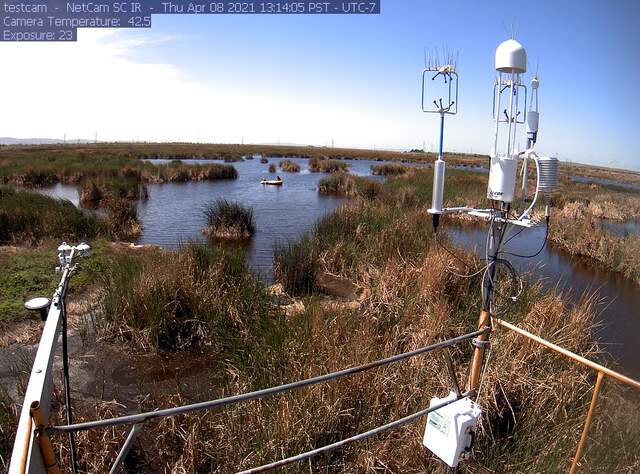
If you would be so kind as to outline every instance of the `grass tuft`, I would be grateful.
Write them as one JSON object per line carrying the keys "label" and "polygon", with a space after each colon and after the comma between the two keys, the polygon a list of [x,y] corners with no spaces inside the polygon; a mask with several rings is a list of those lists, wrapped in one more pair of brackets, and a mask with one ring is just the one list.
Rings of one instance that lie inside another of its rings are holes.
{"label": "grass tuft", "polygon": [[282,160],[279,162],[279,166],[282,171],[294,173],[300,172],[300,168],[301,169],[299,164],[293,161],[289,160]]}
{"label": "grass tuft", "polygon": [[329,173],[346,172],[349,170],[349,166],[345,162],[337,160],[329,160],[314,158],[310,158],[308,165],[311,172],[320,172]]}
{"label": "grass tuft", "polygon": [[318,257],[312,241],[308,236],[304,236],[299,241],[282,243],[277,244],[274,249],[274,255],[273,270],[275,279],[282,284],[286,293],[292,296],[303,296],[311,294],[316,288],[319,265]]}
{"label": "grass tuft", "polygon": [[204,211],[207,221],[204,233],[211,238],[230,240],[235,240],[250,239],[255,233],[256,229],[253,209],[236,202],[231,202],[225,199],[218,199],[207,206]]}

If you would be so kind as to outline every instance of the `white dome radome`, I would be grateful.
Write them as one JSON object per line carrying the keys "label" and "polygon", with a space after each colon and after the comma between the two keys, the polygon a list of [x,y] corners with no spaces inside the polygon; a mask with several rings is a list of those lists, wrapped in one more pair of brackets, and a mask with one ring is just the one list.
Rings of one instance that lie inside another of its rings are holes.
{"label": "white dome radome", "polygon": [[527,69],[527,59],[526,50],[517,40],[509,39],[500,44],[496,50],[495,59],[495,69],[500,72],[511,73],[525,73]]}

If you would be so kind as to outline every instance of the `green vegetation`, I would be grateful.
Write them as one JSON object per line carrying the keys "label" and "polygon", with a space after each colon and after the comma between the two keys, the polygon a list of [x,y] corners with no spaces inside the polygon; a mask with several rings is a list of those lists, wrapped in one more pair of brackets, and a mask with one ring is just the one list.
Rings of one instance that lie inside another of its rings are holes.
{"label": "green vegetation", "polygon": [[5,187],[0,187],[0,244],[17,244],[24,245],[35,244],[47,238],[55,238],[72,241],[93,238],[101,231],[101,220],[98,218],[78,209],[70,202],[30,192],[16,190]]}
{"label": "green vegetation", "polygon": [[[58,242],[48,244],[41,248],[33,249],[0,247],[0,321],[7,322],[22,319],[30,315],[23,305],[27,299],[37,296],[45,296],[50,297],[59,282],[60,275],[55,273],[55,268],[59,263],[57,257]],[[72,298],[83,293],[88,287],[96,286],[96,280],[108,265],[112,250],[107,242],[100,240],[90,242],[93,251],[90,257],[82,260],[82,269],[73,278],[73,283],[70,287]],[[73,244],[79,241],[68,241]]]}
{"label": "green vegetation", "polygon": [[237,178],[237,172],[233,166],[219,164],[197,165],[188,165],[175,160],[169,166],[157,166],[150,162],[136,159],[137,155],[131,152],[115,154],[109,146],[69,147],[60,147],[32,146],[34,147],[0,147],[0,183],[28,186],[44,186],[58,183],[79,184],[95,181],[97,186],[117,189],[121,187],[128,189],[132,187],[130,183],[153,182],[179,182]]}
{"label": "green vegetation", "polygon": [[390,176],[401,175],[406,173],[410,169],[406,166],[389,163],[388,164],[376,165],[371,165],[372,175]]}
{"label": "green vegetation", "polygon": [[122,179],[105,182],[98,182],[93,180],[84,182],[81,186],[80,191],[80,201],[83,205],[96,206],[105,205],[107,200],[114,199],[123,199],[136,200],[148,198],[148,190],[146,185],[131,179]]}
{"label": "green vegetation", "polygon": [[76,208],[71,202],[27,191],[4,187],[0,187],[0,244],[25,245],[38,245],[46,240],[52,239],[72,241],[90,240],[98,236],[120,239],[136,237],[141,231],[135,203],[125,198],[108,198],[103,203],[106,211],[105,215],[97,215]]}
{"label": "green vegetation", "polygon": [[308,165],[311,172],[317,172],[331,173],[342,172],[348,172],[349,166],[345,162],[337,160],[328,160],[315,158],[311,158]]}
{"label": "green vegetation", "polygon": [[256,227],[252,208],[248,207],[236,202],[231,202],[225,199],[219,199],[211,203],[204,210],[207,222],[204,232],[208,237],[220,239],[233,240],[250,239],[255,233]]}
{"label": "green vegetation", "polygon": [[282,171],[295,173],[300,172],[300,168],[301,169],[299,164],[293,161],[289,160],[282,160],[279,162],[279,166]]}
{"label": "green vegetation", "polygon": [[165,351],[189,350],[209,346],[242,366],[244,370],[251,370],[252,360],[261,365],[263,355],[268,359],[268,352],[279,344],[279,318],[271,309],[269,297],[264,286],[248,271],[243,251],[221,247],[191,244],[174,252],[151,251],[116,257],[115,263],[104,274],[102,283],[105,290],[102,305],[103,309],[102,332],[108,337],[124,341],[140,350]]}
{"label": "green vegetation", "polygon": [[367,178],[340,173],[328,176],[321,179],[318,186],[318,193],[326,195],[335,195],[347,197],[354,197],[358,196],[372,199],[383,191],[382,184]]}
{"label": "green vegetation", "polygon": [[317,275],[319,267],[319,262],[313,244],[308,236],[305,236],[296,242],[279,243],[274,250],[274,260],[273,267],[274,277],[283,284],[283,288],[289,295],[296,296],[305,296],[312,293],[316,288]]}

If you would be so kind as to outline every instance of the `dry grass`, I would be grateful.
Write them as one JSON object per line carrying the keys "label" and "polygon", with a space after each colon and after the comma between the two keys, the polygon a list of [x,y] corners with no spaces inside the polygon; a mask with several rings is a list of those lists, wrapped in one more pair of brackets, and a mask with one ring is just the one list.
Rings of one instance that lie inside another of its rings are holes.
{"label": "dry grass", "polygon": [[409,168],[405,166],[394,164],[385,164],[381,165],[373,165],[371,168],[373,175],[390,176],[401,175],[406,173]]}
{"label": "dry grass", "polygon": [[281,160],[279,163],[279,167],[282,171],[287,172],[295,173],[300,172],[301,168],[299,164],[293,161],[289,160]]}
{"label": "dry grass", "polygon": [[308,164],[309,170],[312,172],[335,173],[342,172],[346,172],[349,170],[349,166],[344,162],[339,160],[331,159],[326,159],[310,158]]}
{"label": "dry grass", "polygon": [[555,246],[572,255],[587,257],[596,261],[609,270],[623,274],[627,278],[640,284],[640,235],[632,234],[621,236],[616,235],[603,229],[600,221],[592,211],[592,206],[587,206],[578,202],[572,202],[565,205],[554,218],[554,222],[550,229],[549,240]]}

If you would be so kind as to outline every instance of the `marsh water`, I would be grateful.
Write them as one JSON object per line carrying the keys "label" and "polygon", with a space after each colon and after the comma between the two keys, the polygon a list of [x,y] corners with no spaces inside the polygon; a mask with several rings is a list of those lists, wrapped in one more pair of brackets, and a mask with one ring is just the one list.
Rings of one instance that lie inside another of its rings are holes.
{"label": "marsh water", "polygon": [[[142,244],[156,244],[166,248],[174,248],[184,242],[205,240],[202,231],[205,224],[203,209],[206,204],[220,197],[238,201],[253,208],[257,230],[247,249],[249,263],[256,273],[268,282],[272,280],[271,271],[274,246],[276,242],[294,239],[313,228],[314,223],[325,214],[332,211],[343,202],[342,198],[318,195],[317,186],[324,173],[310,173],[306,159],[294,159],[301,167],[301,173],[267,173],[268,166],[255,159],[233,163],[239,174],[238,180],[157,184],[149,185],[149,199],[137,205],[144,231],[136,242]],[[598,330],[598,340],[620,365],[622,371],[631,376],[640,377],[640,359],[635,351],[640,339],[640,289],[632,282],[616,274],[547,247],[534,259],[510,258],[521,273],[542,281],[545,288],[560,288],[571,299],[576,300],[585,292],[596,292],[602,300],[598,320],[601,324]],[[486,236],[484,227],[458,227],[446,225],[446,229],[454,243],[482,251]],[[513,252],[522,254],[535,253],[544,241],[544,228],[525,230],[509,244]],[[68,199],[78,205],[78,192],[75,186],[57,185],[42,191],[47,194]],[[345,160],[354,175],[371,176],[371,166],[378,162],[363,160]],[[273,178],[279,174],[284,180],[284,186],[264,186],[259,183],[262,177]],[[607,225],[623,227],[610,230],[619,232],[638,232],[637,223]],[[188,163],[206,163],[206,160],[184,160]],[[152,160],[157,164],[167,164],[168,160]],[[269,158],[270,163],[279,163],[279,158]]]}

